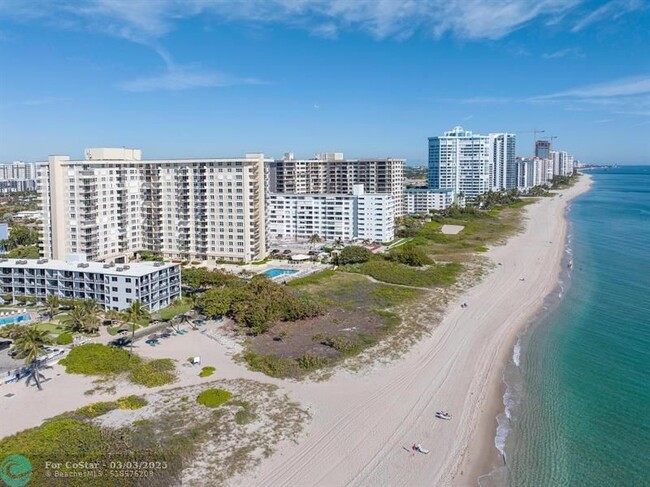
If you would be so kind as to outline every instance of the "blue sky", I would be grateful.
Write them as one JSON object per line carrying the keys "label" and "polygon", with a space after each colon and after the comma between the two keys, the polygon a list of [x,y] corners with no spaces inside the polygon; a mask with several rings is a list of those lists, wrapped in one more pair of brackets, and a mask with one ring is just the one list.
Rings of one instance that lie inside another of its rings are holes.
{"label": "blue sky", "polygon": [[414,164],[426,161],[427,138],[459,125],[478,133],[505,131],[518,132],[517,153],[524,156],[533,150],[532,129],[545,130],[544,136],[557,136],[554,147],[571,152],[585,162],[650,163],[650,2],[646,0],[240,0],[29,0],[0,0],[0,162],[42,160],[54,153],[81,159],[85,146],[126,146],[142,148],[145,158],[242,156],[245,152],[262,151],[273,157],[291,151],[304,158],[323,151],[343,151],[349,157],[400,156]]}

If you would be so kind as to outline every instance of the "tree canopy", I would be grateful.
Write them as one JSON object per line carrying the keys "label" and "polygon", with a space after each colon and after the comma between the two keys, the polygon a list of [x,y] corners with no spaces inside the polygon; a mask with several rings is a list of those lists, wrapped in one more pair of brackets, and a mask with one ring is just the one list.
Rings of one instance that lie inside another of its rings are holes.
{"label": "tree canopy", "polygon": [[367,262],[372,257],[372,253],[367,249],[363,247],[359,246],[348,246],[343,249],[338,256],[338,264],[343,265],[361,263]]}

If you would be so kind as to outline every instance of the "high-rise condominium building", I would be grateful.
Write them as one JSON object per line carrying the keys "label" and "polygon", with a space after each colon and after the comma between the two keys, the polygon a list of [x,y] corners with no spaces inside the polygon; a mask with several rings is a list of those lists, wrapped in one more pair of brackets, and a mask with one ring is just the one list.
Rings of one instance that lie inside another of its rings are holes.
{"label": "high-rise condominium building", "polygon": [[27,181],[36,179],[36,175],[37,165],[34,163],[26,163],[19,161],[15,161],[10,164],[0,164],[0,181]]}
{"label": "high-rise condominium building", "polygon": [[465,198],[473,199],[491,189],[491,156],[492,150],[490,146],[491,137],[487,136],[477,135],[458,126],[443,135],[429,138],[429,189],[452,189],[455,193],[464,195]]}
{"label": "high-rise condominium building", "polygon": [[535,157],[543,159],[546,159],[550,158],[551,146],[551,142],[546,140],[537,140],[535,143]]}
{"label": "high-rise condominium building", "polygon": [[515,174],[515,169],[516,159],[515,152],[516,138],[515,134],[505,133],[499,133],[495,134],[490,134],[490,163],[491,189],[496,191],[512,189],[516,187]]}
{"label": "high-rise condominium building", "polygon": [[394,240],[394,208],[392,194],[366,194],[363,185],[354,185],[352,194],[293,194],[271,193],[268,198],[268,230],[270,238],[274,240],[306,240],[316,234],[324,241],[331,241],[335,240],[350,241],[355,239],[388,242]]}
{"label": "high-rise condominium building", "polygon": [[392,195],[395,206],[395,216],[401,216],[403,212],[404,168],[405,160],[392,158],[380,159],[361,159],[355,160],[345,159],[343,153],[331,153],[317,154],[313,159],[301,160],[296,159],[289,153],[282,159],[274,161],[268,167],[268,187],[269,193],[310,194],[353,194],[353,185],[362,184],[366,193]]}
{"label": "high-rise condominium building", "polygon": [[565,151],[551,151],[551,157],[553,161],[553,174],[561,176],[569,176],[573,173],[574,165],[574,160],[573,156],[569,154]]}
{"label": "high-rise condominium building", "polygon": [[145,250],[158,253],[167,258],[186,260],[219,260],[249,262],[266,256],[265,235],[264,166],[266,161],[262,153],[247,154],[245,158],[219,159],[141,160],[141,150],[118,148],[86,149],[84,160],[72,160],[67,156],[50,156],[48,162],[40,165],[39,180],[43,210],[42,257],[63,260],[70,253],[84,253],[89,260],[123,262],[133,258],[137,252]]}

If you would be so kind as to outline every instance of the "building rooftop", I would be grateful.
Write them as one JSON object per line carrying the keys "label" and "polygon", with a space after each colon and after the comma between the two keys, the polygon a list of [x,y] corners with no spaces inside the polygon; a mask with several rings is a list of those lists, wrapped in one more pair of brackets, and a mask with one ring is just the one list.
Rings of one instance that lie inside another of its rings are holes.
{"label": "building rooftop", "polygon": [[124,264],[107,264],[99,262],[70,262],[59,260],[37,259],[10,259],[2,258],[0,261],[0,268],[5,267],[35,269],[42,269],[83,272],[100,273],[108,275],[117,275],[133,277],[140,277],[156,271],[179,266],[177,264],[158,262],[144,262]]}

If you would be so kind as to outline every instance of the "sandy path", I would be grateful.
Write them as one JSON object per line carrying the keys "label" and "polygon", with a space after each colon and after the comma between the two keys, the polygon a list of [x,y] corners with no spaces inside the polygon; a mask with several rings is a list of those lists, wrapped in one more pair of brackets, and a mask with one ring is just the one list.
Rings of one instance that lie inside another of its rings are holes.
{"label": "sandy path", "polygon": [[[377,369],[361,376],[341,373],[327,383],[309,384],[286,384],[295,397],[311,404],[314,418],[305,439],[297,445],[286,445],[247,478],[233,480],[233,485],[287,486],[398,485],[477,485],[474,464],[485,462],[485,455],[493,456],[495,398],[499,393],[502,369],[510,354],[516,333],[540,309],[544,299],[556,287],[564,246],[566,222],[563,217],[567,200],[588,189],[589,181],[585,176],[577,186],[564,192],[564,197],[544,199],[528,207],[529,223],[525,232],[513,238],[504,246],[492,249],[489,256],[501,264],[480,284],[470,290],[451,306],[444,320],[431,335],[415,346],[403,360],[392,366]],[[432,450],[429,455],[413,454],[403,448],[417,442]],[[441,408],[455,414],[451,422],[436,420],[433,414]],[[468,302],[469,308],[460,308],[460,302]]]}

